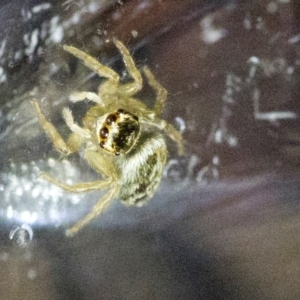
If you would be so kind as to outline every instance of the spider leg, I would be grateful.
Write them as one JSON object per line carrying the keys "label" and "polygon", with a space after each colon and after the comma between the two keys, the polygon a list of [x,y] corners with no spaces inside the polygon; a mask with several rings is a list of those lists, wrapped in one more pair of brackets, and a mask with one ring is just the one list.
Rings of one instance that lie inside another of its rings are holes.
{"label": "spider leg", "polygon": [[[154,110],[157,117],[159,117],[161,114],[165,106],[167,94],[167,90],[158,82],[156,80],[153,74],[148,67],[144,67],[143,70],[148,80],[150,86],[156,91],[157,95],[154,107]],[[168,136],[177,143],[178,151],[179,154],[182,155],[184,151],[183,140],[182,135],[169,123],[163,120],[156,118],[152,123],[153,126],[156,126],[165,131]]]}
{"label": "spider leg", "polygon": [[155,78],[153,74],[148,67],[145,66],[143,69],[144,73],[146,76],[148,80],[150,86],[155,90],[157,95],[154,107],[154,110],[157,116],[160,116],[165,106],[166,99],[167,97],[167,91]]}
{"label": "spider leg", "polygon": [[107,158],[108,157],[101,154],[103,153],[93,151],[91,150],[85,150],[85,154],[84,156],[90,166],[99,173],[103,175],[103,176],[111,179],[111,181],[118,181],[119,179],[118,173],[115,168],[115,167],[111,161]]}
{"label": "spider leg", "polygon": [[76,193],[88,192],[96,190],[100,190],[108,188],[111,184],[111,180],[110,179],[91,182],[89,182],[78,183],[71,185],[67,184],[45,172],[40,173],[40,177],[61,188],[69,192]]}
{"label": "spider leg", "polygon": [[77,150],[72,147],[73,146],[65,142],[52,123],[48,121],[42,113],[39,105],[36,101],[32,101],[32,104],[37,114],[40,123],[46,134],[52,142],[54,146],[57,151],[63,154],[68,155],[75,152]]}
{"label": "spider leg", "polygon": [[86,129],[82,128],[75,123],[74,120],[71,110],[69,108],[65,107],[62,112],[63,116],[64,119],[67,125],[73,133],[74,133],[83,138],[90,138],[90,132]]}
{"label": "spider leg", "polygon": [[91,212],[89,213],[72,227],[66,231],[66,235],[69,236],[73,236],[83,227],[93,219],[95,218],[103,212],[114,199],[118,196],[120,188],[118,185],[115,185],[101,198],[100,199],[93,208]]}
{"label": "spider leg", "polygon": [[178,153],[180,155],[182,155],[184,153],[184,149],[183,140],[181,133],[174,128],[174,126],[164,120],[157,118],[153,120],[152,120],[148,118],[144,118],[146,119],[141,119],[141,122],[159,128],[159,129],[164,131],[171,139],[177,143]]}
{"label": "spider leg", "polygon": [[70,101],[74,103],[76,102],[83,101],[83,100],[88,99],[88,100],[96,103],[101,106],[104,106],[104,104],[100,97],[95,93],[91,92],[75,92],[70,95]]}
{"label": "spider leg", "polygon": [[77,152],[80,148],[82,144],[83,140],[82,136],[80,136],[74,132],[70,134],[67,143],[68,147],[72,150],[72,154],[73,153]]}
{"label": "spider leg", "polygon": [[87,67],[97,74],[102,77],[108,78],[111,81],[117,83],[119,82],[119,75],[110,68],[102,64],[96,59],[82,51],[74,47],[65,45],[64,44],[63,49],[66,51],[70,53],[82,61],[86,67]]}
{"label": "spider leg", "polygon": [[129,97],[135,94],[142,89],[142,77],[140,72],[137,68],[135,64],[133,59],[128,50],[124,45],[124,44],[116,39],[112,39],[115,45],[119,50],[123,58],[124,63],[128,71],[128,72],[133,79],[134,81],[130,83],[125,84],[118,87],[118,93],[122,94],[126,94]]}
{"label": "spider leg", "polygon": [[178,153],[179,155],[183,155],[184,151],[184,147],[183,140],[181,133],[174,128],[170,123],[166,122],[165,121],[165,125],[164,130],[169,137],[177,143]]}

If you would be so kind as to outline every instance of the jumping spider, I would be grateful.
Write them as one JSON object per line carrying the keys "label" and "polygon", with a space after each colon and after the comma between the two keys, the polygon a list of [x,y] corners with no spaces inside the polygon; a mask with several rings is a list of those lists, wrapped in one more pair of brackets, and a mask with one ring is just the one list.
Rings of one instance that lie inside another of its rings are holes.
{"label": "jumping spider", "polygon": [[114,43],[121,53],[125,65],[133,81],[125,84],[121,84],[119,75],[113,70],[103,65],[94,58],[72,46],[63,46],[64,49],[82,61],[84,65],[100,76],[104,77],[108,80],[99,86],[98,94],[91,92],[76,92],[70,96],[70,101],[77,102],[87,99],[95,103],[87,112],[82,121],[82,127],[75,123],[70,108],[64,108],[62,112],[64,120],[72,132],[67,142],[65,142],[52,123],[48,122],[42,113],[39,105],[36,101],[32,102],[38,117],[40,124],[58,152],[67,155],[78,152],[81,147],[84,151],[84,157],[90,166],[103,176],[102,180],[69,185],[46,173],[40,174],[43,178],[67,191],[76,193],[107,189],[106,193],[97,203],[90,213],[65,232],[69,236],[76,234],[80,229],[97,216],[110,204],[113,199],[118,198],[126,204],[140,206],[150,199],[157,189],[162,177],[162,173],[166,163],[167,151],[164,135],[159,131],[163,131],[178,144],[178,150],[181,155],[183,151],[182,136],[173,126],[161,118],[161,114],[164,108],[167,94],[167,90],[157,82],[149,69],[144,66],[143,71],[150,85],[157,94],[153,110],[132,97],[142,89],[142,77],[127,49],[120,41],[113,39]]}

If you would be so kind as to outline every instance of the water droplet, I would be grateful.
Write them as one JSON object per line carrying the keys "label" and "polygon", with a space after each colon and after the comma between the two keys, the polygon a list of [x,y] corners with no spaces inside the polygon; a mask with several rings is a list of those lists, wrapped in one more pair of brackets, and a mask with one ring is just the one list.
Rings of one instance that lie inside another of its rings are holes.
{"label": "water droplet", "polygon": [[27,277],[32,280],[33,280],[37,277],[37,273],[36,270],[32,269],[29,269],[27,272]]}
{"label": "water droplet", "polygon": [[21,248],[28,246],[31,241],[33,237],[33,233],[32,229],[29,225],[25,224],[21,225],[23,226],[14,226],[10,232],[9,237],[12,241],[13,240],[16,245]]}
{"label": "water droplet", "polygon": [[186,171],[183,166],[183,162],[176,159],[171,159],[166,166],[164,171],[164,175],[163,176],[173,181],[174,182],[178,182],[182,180],[185,176],[186,175]]}
{"label": "water droplet", "polygon": [[138,31],[134,30],[133,31],[132,29],[131,34],[135,39],[138,35]]}
{"label": "water droplet", "polygon": [[4,252],[0,253],[0,260],[3,261],[7,261],[9,257],[9,254],[7,252]]}
{"label": "water droplet", "polygon": [[213,165],[209,165],[201,169],[200,172],[198,172],[196,179],[198,182],[204,185],[213,181],[215,181],[219,179],[219,172],[216,166],[212,164]]}
{"label": "water droplet", "polygon": [[179,132],[181,133],[185,132],[186,128],[186,124],[184,120],[185,119],[183,119],[180,117],[175,117],[175,121],[178,123],[179,127]]}

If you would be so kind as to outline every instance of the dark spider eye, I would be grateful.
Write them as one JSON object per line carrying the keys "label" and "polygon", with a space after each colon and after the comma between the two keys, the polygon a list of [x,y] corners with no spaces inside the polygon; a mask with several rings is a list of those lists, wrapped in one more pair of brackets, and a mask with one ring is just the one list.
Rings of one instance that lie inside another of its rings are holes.
{"label": "dark spider eye", "polygon": [[118,109],[117,114],[119,115],[125,113],[125,110],[121,109]]}
{"label": "dark spider eye", "polygon": [[104,148],[105,143],[104,142],[100,142],[99,146],[102,148]]}
{"label": "dark spider eye", "polygon": [[109,126],[110,125],[113,123],[115,123],[117,118],[114,114],[111,114],[107,117],[106,122]]}
{"label": "dark spider eye", "polygon": [[104,128],[101,128],[100,133],[100,137],[103,139],[107,138],[109,131],[106,127],[102,127]]}

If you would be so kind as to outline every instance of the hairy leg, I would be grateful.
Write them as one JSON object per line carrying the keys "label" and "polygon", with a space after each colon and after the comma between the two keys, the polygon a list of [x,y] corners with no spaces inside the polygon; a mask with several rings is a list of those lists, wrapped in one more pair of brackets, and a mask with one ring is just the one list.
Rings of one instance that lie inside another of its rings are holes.
{"label": "hairy leg", "polygon": [[92,220],[102,213],[114,199],[118,196],[119,192],[119,186],[117,185],[113,187],[97,202],[97,204],[93,207],[92,211],[83,218],[73,226],[69,229],[66,231],[66,235],[69,236],[73,236],[82,228]]}
{"label": "hairy leg", "polygon": [[91,182],[87,182],[79,183],[71,185],[67,184],[45,172],[40,173],[40,177],[61,188],[69,192],[76,193],[88,192],[96,190],[100,190],[108,188],[111,184],[111,180],[109,179]]}
{"label": "hairy leg", "polygon": [[91,92],[75,92],[71,94],[69,100],[74,103],[77,102],[82,101],[86,99],[88,99],[88,100],[96,103],[101,106],[104,106],[104,104],[100,97],[95,93]]}
{"label": "hairy leg", "polygon": [[64,44],[63,49],[66,51],[70,53],[82,61],[84,64],[86,66],[93,71],[99,75],[99,76],[107,78],[111,81],[118,83],[119,81],[119,75],[110,68],[102,64],[96,59],[82,51],[74,47],[65,45]]}
{"label": "hairy leg", "polygon": [[118,92],[121,94],[125,94],[129,97],[135,94],[142,89],[142,77],[140,72],[137,68],[135,64],[133,59],[128,50],[124,45],[124,44],[119,41],[116,39],[112,40],[116,46],[119,50],[122,55],[124,63],[127,69],[129,74],[133,79],[134,81],[131,83],[126,84],[118,86]]}
{"label": "hairy leg", "polygon": [[63,116],[64,119],[67,125],[73,133],[74,133],[82,137],[83,138],[90,138],[91,136],[89,130],[82,128],[75,123],[74,120],[72,113],[70,109],[65,107],[62,112]]}
{"label": "hairy leg", "polygon": [[54,146],[57,151],[63,154],[68,155],[74,152],[74,149],[67,144],[63,139],[54,126],[51,122],[47,121],[45,117],[42,113],[38,103],[36,101],[32,101],[33,106],[37,114],[40,123],[42,127],[46,134],[52,142]]}
{"label": "hairy leg", "polygon": [[150,86],[154,89],[157,94],[156,101],[155,100],[154,110],[157,116],[160,116],[164,109],[167,96],[167,90],[158,82],[156,80],[153,74],[148,67],[144,67],[143,70],[148,80]]}
{"label": "hairy leg", "polygon": [[183,155],[184,151],[183,139],[181,133],[174,128],[170,123],[166,122],[164,130],[172,140],[173,140],[177,143],[178,153],[179,155]]}
{"label": "hairy leg", "polygon": [[98,152],[90,150],[86,150],[84,156],[89,165],[96,171],[100,174],[102,174],[104,177],[111,178],[111,181],[113,181],[117,182],[119,179],[118,173],[114,165],[111,160],[108,159],[108,155],[103,154],[102,152]]}
{"label": "hairy leg", "polygon": [[178,153],[180,155],[182,155],[184,153],[184,149],[183,140],[181,133],[174,128],[174,126],[164,120],[157,118],[153,120],[147,118],[144,120],[142,119],[141,121],[146,124],[151,125],[160,129],[161,130],[165,131],[165,132],[171,139],[177,143]]}

